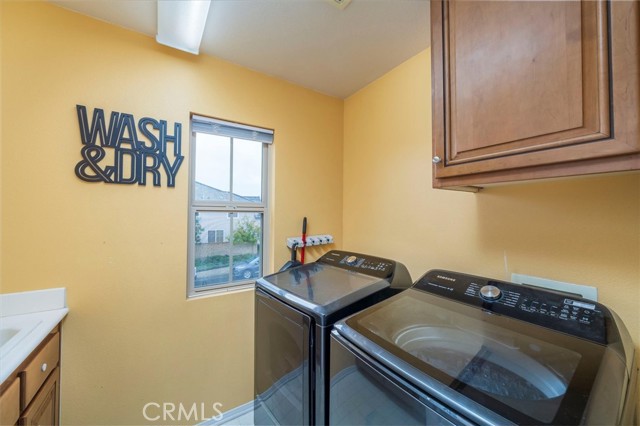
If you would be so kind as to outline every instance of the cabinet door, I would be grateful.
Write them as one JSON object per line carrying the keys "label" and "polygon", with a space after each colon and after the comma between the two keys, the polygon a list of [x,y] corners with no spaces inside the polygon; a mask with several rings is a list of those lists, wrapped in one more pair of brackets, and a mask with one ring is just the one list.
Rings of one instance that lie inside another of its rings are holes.
{"label": "cabinet door", "polygon": [[45,383],[33,399],[28,407],[24,412],[20,422],[24,426],[53,426],[59,424],[59,379],[60,375],[59,368],[56,368],[51,374]]}
{"label": "cabinet door", "polygon": [[[529,177],[558,175],[580,174],[588,171],[570,171],[576,161],[630,155],[640,152],[638,124],[639,73],[638,58],[638,2],[574,1],[453,1],[431,1],[434,171],[434,186],[442,186],[460,176],[484,174],[478,181],[516,180],[523,177],[522,170],[529,168]],[[638,168],[640,161],[636,158],[626,169]],[[474,184],[474,177],[459,181]]]}
{"label": "cabinet door", "polygon": [[13,380],[13,381],[0,396],[0,425],[14,425],[18,420],[20,413],[20,386],[21,384],[19,376]]}

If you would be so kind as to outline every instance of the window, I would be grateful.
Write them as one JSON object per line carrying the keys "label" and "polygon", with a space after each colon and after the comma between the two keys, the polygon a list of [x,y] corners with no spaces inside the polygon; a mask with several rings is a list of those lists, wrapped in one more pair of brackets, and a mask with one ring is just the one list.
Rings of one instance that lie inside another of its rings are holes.
{"label": "window", "polygon": [[224,239],[224,231],[222,230],[209,230],[208,233],[208,239],[207,243],[222,243],[224,242],[223,237]]}
{"label": "window", "polygon": [[191,121],[190,206],[189,219],[189,276],[188,295],[192,296],[212,290],[251,285],[255,279],[263,274],[265,229],[267,210],[266,200],[268,147],[273,142],[273,131],[194,115]]}

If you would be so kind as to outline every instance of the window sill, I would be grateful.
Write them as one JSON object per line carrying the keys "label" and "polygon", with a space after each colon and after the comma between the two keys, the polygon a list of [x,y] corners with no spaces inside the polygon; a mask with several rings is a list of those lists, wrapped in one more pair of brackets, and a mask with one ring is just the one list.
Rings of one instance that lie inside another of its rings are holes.
{"label": "window sill", "polygon": [[255,288],[255,282],[250,282],[219,288],[214,288],[197,292],[196,293],[187,295],[187,300],[195,300],[205,298],[212,297],[234,293],[249,291],[249,290],[253,291]]}

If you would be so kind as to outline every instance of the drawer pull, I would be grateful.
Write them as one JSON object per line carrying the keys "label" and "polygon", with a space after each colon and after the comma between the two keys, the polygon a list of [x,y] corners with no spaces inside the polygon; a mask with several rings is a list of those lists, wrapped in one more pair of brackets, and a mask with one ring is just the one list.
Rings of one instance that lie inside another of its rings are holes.
{"label": "drawer pull", "polygon": [[42,367],[40,368],[42,372],[46,372],[47,369],[47,365],[48,364],[44,363],[40,366]]}

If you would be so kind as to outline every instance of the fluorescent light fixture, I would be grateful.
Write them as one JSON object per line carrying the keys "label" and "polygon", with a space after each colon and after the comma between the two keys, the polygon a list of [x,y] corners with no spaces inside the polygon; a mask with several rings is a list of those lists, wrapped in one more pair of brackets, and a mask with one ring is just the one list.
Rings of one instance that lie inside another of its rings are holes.
{"label": "fluorescent light fixture", "polygon": [[211,2],[211,0],[157,0],[158,17],[156,41],[161,44],[185,51],[196,55],[199,54],[199,49],[204,31],[205,25]]}

